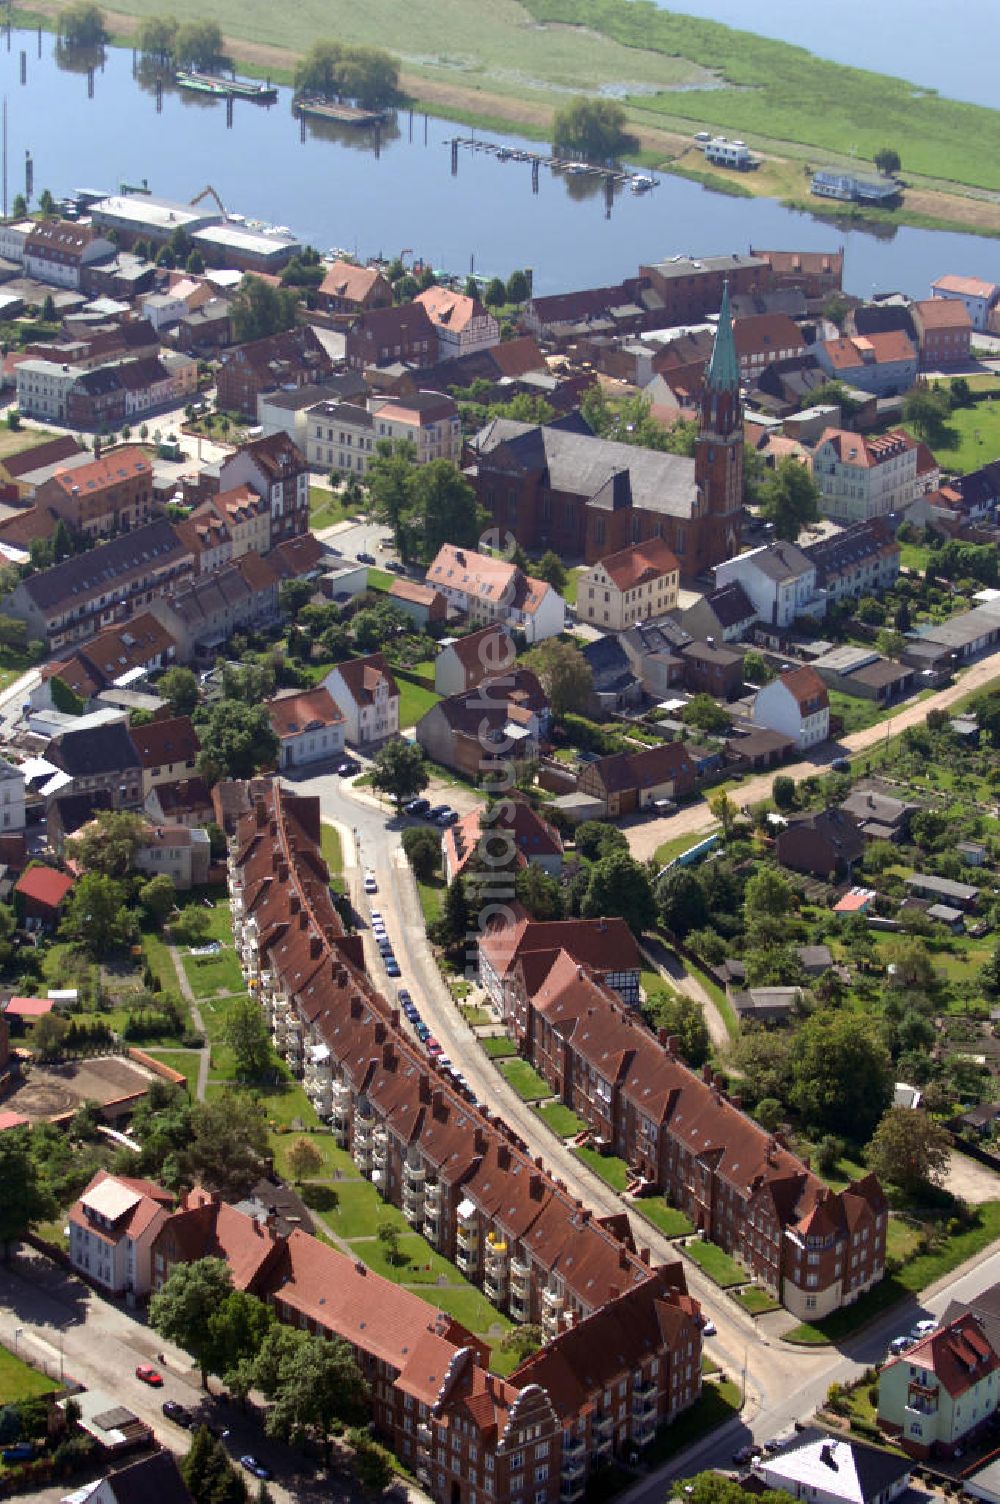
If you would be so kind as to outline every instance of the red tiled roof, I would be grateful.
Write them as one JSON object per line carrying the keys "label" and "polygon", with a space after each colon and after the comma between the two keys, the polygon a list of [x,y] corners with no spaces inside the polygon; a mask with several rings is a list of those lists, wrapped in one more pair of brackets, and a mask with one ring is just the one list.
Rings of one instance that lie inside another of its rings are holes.
{"label": "red tiled roof", "polygon": [[564,950],[579,964],[588,965],[597,972],[623,972],[641,969],[641,960],[634,936],[623,917],[537,921],[526,918],[482,936],[479,943],[480,950],[486,954],[498,975],[504,976],[517,961],[535,953],[557,953]]}
{"label": "red tiled roof", "polygon": [[866,436],[853,432],[828,426],[822,434],[816,449],[828,443],[834,447],[841,463],[847,463],[859,468],[872,468],[896,458],[904,452],[918,448],[917,441],[903,430],[889,430],[884,435]]}
{"label": "red tiled roof", "polygon": [[12,997],[2,1010],[6,1015],[27,1018],[35,1018],[43,1016],[52,1011],[55,1003],[50,999],[27,997]]}
{"label": "red tiled roof", "polygon": [[159,768],[166,764],[194,761],[201,750],[201,743],[190,717],[178,716],[130,728],[131,739],[138,753],[140,765],[145,769]]}
{"label": "red tiled roof", "polygon": [[488,312],[478,299],[438,286],[434,286],[420,293],[414,301],[422,305],[433,323],[449,330],[465,330],[474,318],[486,316]]}
{"label": "red tiled roof", "polygon": [[383,655],[378,653],[361,658],[344,660],[334,665],[355,703],[360,706],[373,703],[376,689],[382,680],[386,682],[390,698],[398,696],[399,690],[393,675]]}
{"label": "red tiled roof", "polygon": [[988,301],[996,297],[1000,289],[996,284],[974,276],[965,276],[953,274],[944,274],[931,285],[933,290],[940,290],[942,294],[952,294],[986,299]]}
{"label": "red tiled roof", "polygon": [[152,466],[146,452],[134,445],[112,450],[88,464],[56,473],[53,477],[53,482],[69,495],[89,495],[120,484],[137,476],[152,479]]}
{"label": "red tiled roof", "polygon": [[953,1399],[959,1398],[989,1374],[1000,1368],[1000,1361],[977,1318],[970,1311],[924,1338],[902,1355],[890,1359],[890,1364],[901,1363],[934,1375]]}
{"label": "red tiled roof", "polygon": [[780,681],[792,695],[802,714],[810,714],[829,705],[827,689],[823,681],[815,670],[807,665],[787,672],[780,676]]}
{"label": "red tiled roof", "polygon": [[28,869],[22,874],[15,886],[15,891],[23,896],[52,909],[57,909],[66,897],[72,886],[74,880],[70,875],[45,866],[37,866]]}
{"label": "red tiled roof", "polygon": [[662,538],[653,538],[643,543],[638,543],[603,558],[600,564],[620,591],[625,591],[663,576],[679,572],[678,560]]}
{"label": "red tiled roof", "polygon": [[461,873],[477,854],[481,839],[490,840],[489,833],[496,830],[500,844],[505,844],[505,837],[512,838],[514,845],[513,858],[519,866],[528,865],[533,858],[562,856],[563,848],[558,832],[550,826],[522,799],[507,799],[500,802],[500,817],[484,828],[482,817],[485,810],[479,806],[446,830],[443,840],[452,874]]}
{"label": "red tiled roof", "polygon": [[329,268],[318,290],[323,296],[336,297],[353,302],[362,303],[369,294],[381,275],[378,269],[338,260]]}
{"label": "red tiled roof", "polygon": [[926,329],[953,329],[972,330],[972,320],[965,305],[959,298],[942,298],[938,297],[919,301],[913,304],[911,311],[918,319],[921,326]]}
{"label": "red tiled roof", "polygon": [[281,696],[267,702],[267,712],[276,735],[283,740],[295,737],[307,731],[340,724],[345,718],[327,690],[322,685],[309,691]]}

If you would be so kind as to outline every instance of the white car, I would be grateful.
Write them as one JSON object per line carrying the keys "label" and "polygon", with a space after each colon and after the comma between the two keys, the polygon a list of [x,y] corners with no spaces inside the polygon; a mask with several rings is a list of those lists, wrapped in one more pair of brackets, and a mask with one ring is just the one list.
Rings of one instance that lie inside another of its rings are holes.
{"label": "white car", "polygon": [[922,1339],[938,1329],[940,1322],[931,1318],[925,1318],[917,1322],[913,1327],[910,1334],[913,1339]]}
{"label": "white car", "polygon": [[365,872],[363,886],[366,894],[376,894],[378,891],[378,885],[374,874],[370,869]]}

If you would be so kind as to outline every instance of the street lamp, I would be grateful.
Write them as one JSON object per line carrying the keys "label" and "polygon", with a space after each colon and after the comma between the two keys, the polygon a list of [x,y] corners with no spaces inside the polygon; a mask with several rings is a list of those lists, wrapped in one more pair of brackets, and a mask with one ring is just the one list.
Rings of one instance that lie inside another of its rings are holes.
{"label": "street lamp", "polygon": [[14,1332],[15,1354],[17,1354],[18,1350],[19,1339],[23,1333],[23,1328],[17,1327]]}

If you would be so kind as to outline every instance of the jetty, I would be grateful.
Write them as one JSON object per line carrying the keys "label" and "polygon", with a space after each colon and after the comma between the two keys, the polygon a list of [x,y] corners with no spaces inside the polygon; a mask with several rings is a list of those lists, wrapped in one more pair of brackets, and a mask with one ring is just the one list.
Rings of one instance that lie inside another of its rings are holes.
{"label": "jetty", "polygon": [[649,173],[636,172],[611,164],[604,165],[511,147],[484,138],[456,136],[446,140],[445,144],[450,146],[454,159],[460,149],[486,153],[499,161],[511,161],[529,163],[535,175],[542,165],[564,176],[586,176],[602,180],[608,187],[625,187],[638,194],[647,192],[656,186],[657,180]]}

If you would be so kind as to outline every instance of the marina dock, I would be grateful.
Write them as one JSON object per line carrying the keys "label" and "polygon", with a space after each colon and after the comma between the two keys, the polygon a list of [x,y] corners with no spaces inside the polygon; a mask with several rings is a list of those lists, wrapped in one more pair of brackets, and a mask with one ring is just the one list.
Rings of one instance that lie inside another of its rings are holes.
{"label": "marina dock", "polygon": [[626,187],[635,193],[644,193],[656,186],[657,180],[651,175],[614,166],[597,164],[509,147],[483,138],[454,136],[445,142],[451,147],[454,163],[460,149],[486,153],[501,161],[513,161],[529,163],[535,176],[542,165],[565,176],[587,176],[600,179],[609,187]]}

